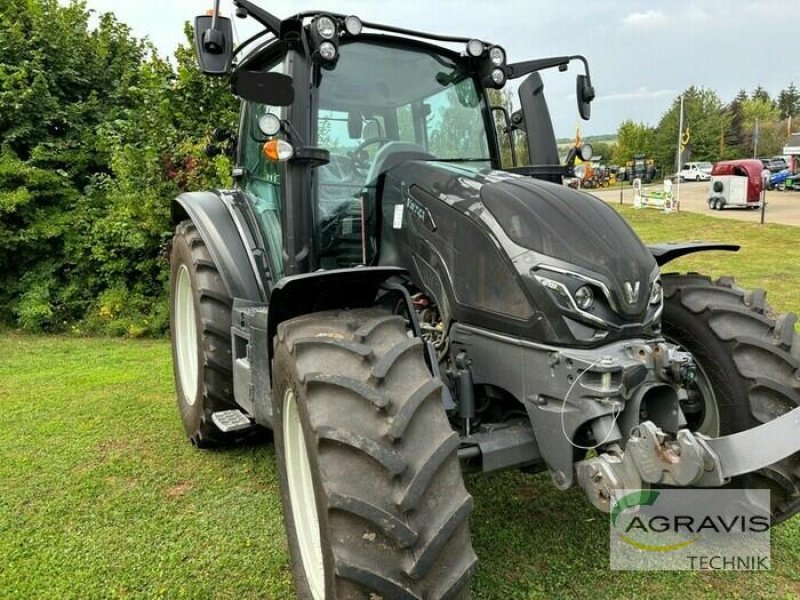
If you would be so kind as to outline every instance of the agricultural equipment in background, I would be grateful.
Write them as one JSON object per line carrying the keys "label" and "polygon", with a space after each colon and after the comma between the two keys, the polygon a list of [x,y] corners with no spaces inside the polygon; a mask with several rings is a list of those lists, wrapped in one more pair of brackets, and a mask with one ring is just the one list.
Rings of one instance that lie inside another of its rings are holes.
{"label": "agricultural equipment in background", "polygon": [[643,183],[647,184],[653,181],[656,175],[656,170],[654,160],[646,158],[645,154],[636,154],[633,159],[626,162],[626,179],[631,182],[635,179],[640,179]]}
{"label": "agricultural equipment in background", "polygon": [[[737,485],[771,490],[774,523],[789,517],[800,508],[798,484],[800,343],[794,331],[795,315],[773,313],[762,290],[742,291],[731,279],[661,273],[668,261],[691,252],[738,249],[732,245],[691,243],[646,247],[622,218],[603,201],[561,185],[574,171],[559,161],[540,70],[582,64],[576,83],[579,114],[588,119],[594,94],[585,58],[573,55],[509,63],[502,47],[491,42],[405,30],[334,13],[304,12],[282,20],[247,0],[234,0],[238,16],[255,19],[265,29],[234,50],[231,21],[215,13],[196,20],[196,45],[202,71],[228,77],[242,104],[232,189],[185,193],[174,200],[170,287],[171,333],[178,407],[188,437],[198,448],[236,442],[264,428],[273,430],[285,524],[297,594],[303,598],[466,598],[477,562],[468,533],[473,501],[463,485],[462,471],[548,471],[559,491],[578,484],[597,508],[608,511],[616,490],[635,488]],[[519,79],[519,107],[499,133],[491,115],[488,92]],[[525,131],[530,165],[502,169],[499,137]],[[640,175],[653,176],[642,157]]]}

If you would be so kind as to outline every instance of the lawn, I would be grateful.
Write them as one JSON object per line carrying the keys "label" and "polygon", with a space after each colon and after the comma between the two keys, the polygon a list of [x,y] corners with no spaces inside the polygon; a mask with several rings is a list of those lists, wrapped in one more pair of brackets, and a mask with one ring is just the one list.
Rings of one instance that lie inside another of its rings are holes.
{"label": "lawn", "polygon": [[[242,448],[202,452],[193,449],[185,440],[174,405],[169,345],[163,341],[37,337],[0,332],[0,402],[5,422],[0,431],[0,595],[1,599],[62,598],[293,598],[280,510],[274,454],[268,442]],[[472,521],[475,548],[482,562],[472,586],[475,598],[730,597],[794,598],[800,596],[800,519],[777,528],[773,532],[772,571],[759,573],[637,573],[608,571],[608,522],[576,491],[558,493],[545,476],[505,473],[489,477],[469,476],[466,483],[477,505]],[[715,253],[681,260],[680,267],[720,275],[734,272],[748,286],[763,285],[778,309],[800,311],[800,229],[771,225],[762,227],[701,216],[622,209],[647,242],[686,239],[726,240],[741,243],[745,248],[738,256]]]}

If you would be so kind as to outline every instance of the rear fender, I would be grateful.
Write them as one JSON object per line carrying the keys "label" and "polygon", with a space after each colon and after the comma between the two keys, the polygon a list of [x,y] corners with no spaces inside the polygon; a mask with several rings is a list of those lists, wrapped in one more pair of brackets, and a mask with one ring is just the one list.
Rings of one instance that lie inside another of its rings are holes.
{"label": "rear fender", "polygon": [[266,296],[262,282],[257,274],[255,260],[244,240],[245,234],[241,220],[237,218],[232,201],[225,201],[222,193],[214,191],[183,193],[173,200],[171,207],[172,220],[174,225],[188,218],[193,222],[205,244],[218,270],[230,298],[239,298],[254,302],[266,302]]}

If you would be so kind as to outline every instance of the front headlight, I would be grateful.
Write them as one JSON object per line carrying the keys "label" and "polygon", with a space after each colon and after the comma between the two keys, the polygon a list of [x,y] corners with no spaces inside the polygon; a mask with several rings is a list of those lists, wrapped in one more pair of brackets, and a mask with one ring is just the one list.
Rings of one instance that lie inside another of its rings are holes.
{"label": "front headlight", "polygon": [[577,306],[582,310],[588,310],[592,305],[594,301],[594,295],[592,290],[589,286],[585,285],[576,290],[574,298]]}
{"label": "front headlight", "polygon": [[663,299],[663,287],[660,280],[655,280],[651,288],[650,303],[652,305],[656,305],[661,303]]}

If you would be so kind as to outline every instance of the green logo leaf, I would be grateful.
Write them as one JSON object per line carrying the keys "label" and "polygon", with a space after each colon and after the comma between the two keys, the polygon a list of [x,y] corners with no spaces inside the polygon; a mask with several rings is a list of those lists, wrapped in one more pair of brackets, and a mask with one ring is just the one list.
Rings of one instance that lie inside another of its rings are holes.
{"label": "green logo leaf", "polygon": [[617,519],[621,513],[630,508],[634,508],[638,506],[652,506],[656,501],[660,494],[658,490],[640,490],[626,495],[616,502],[611,512],[611,518],[612,526],[616,526]]}

